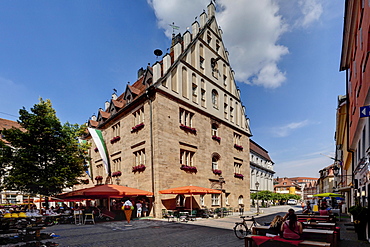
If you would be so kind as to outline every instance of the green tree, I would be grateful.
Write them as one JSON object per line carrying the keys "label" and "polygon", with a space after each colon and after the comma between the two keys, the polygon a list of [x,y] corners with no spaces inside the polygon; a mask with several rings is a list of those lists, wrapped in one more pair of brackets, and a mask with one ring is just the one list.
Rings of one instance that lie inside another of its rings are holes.
{"label": "green tree", "polygon": [[39,103],[34,105],[30,113],[24,108],[19,111],[20,116],[18,122],[23,129],[11,128],[13,129],[3,130],[6,140],[10,142],[12,147],[12,155],[2,156],[2,161],[9,165],[9,169],[4,179],[4,184],[7,189],[16,190],[31,194],[40,194],[46,196],[52,196],[61,193],[64,188],[70,187],[79,182],[78,179],[83,173],[85,169],[84,165],[86,158],[87,145],[79,142],[78,137],[84,133],[85,127],[74,124],[67,123],[62,125],[57,117],[50,100],[43,101],[41,98]]}
{"label": "green tree", "polygon": [[[9,158],[10,158],[12,153],[11,151],[11,147],[10,147],[7,145],[0,139],[0,177],[4,177],[6,173],[6,170],[9,166],[10,165],[6,162],[9,162]],[[3,188],[3,187],[0,179],[0,190],[4,189]]]}

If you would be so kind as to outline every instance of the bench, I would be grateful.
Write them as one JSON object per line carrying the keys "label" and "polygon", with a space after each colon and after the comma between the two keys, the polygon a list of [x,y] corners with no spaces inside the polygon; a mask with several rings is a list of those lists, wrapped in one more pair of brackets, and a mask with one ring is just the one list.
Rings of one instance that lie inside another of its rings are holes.
{"label": "bench", "polygon": [[[330,247],[331,245],[330,243],[324,242],[315,241],[307,240],[302,240],[304,241],[300,242],[298,246],[301,247],[310,247],[314,246],[321,247]],[[284,242],[279,241],[275,241],[271,239],[271,240],[268,241],[262,244],[261,243],[261,247],[269,247],[269,246],[273,247],[277,246],[276,247],[292,246],[291,244]],[[247,235],[245,238],[245,247],[252,247],[257,246],[254,242],[252,238],[254,236],[260,236],[258,235]]]}

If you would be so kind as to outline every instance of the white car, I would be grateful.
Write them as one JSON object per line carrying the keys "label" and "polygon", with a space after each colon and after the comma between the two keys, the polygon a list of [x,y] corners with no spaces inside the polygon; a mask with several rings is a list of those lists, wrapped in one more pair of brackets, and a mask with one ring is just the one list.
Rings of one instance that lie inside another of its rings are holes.
{"label": "white car", "polygon": [[297,205],[297,200],[293,199],[289,199],[287,203],[289,205]]}

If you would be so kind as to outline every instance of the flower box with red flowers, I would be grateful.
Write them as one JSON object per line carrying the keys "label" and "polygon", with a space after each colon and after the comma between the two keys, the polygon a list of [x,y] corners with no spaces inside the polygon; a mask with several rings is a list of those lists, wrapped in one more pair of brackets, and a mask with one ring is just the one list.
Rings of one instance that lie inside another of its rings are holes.
{"label": "flower box with red flowers", "polygon": [[196,133],[197,130],[194,128],[181,124],[180,127],[182,129],[189,132]]}
{"label": "flower box with red flowers", "polygon": [[237,178],[243,179],[244,177],[244,175],[238,173],[234,173],[234,177]]}
{"label": "flower box with red flowers", "polygon": [[121,171],[116,171],[118,172],[113,172],[112,175],[112,177],[118,177],[122,175]]}
{"label": "flower box with red flowers", "polygon": [[214,169],[213,172],[215,175],[221,175],[222,173],[222,171],[217,169]]}
{"label": "flower box with red flowers", "polygon": [[93,150],[96,152],[98,152],[98,148],[97,147]]}
{"label": "flower box with red flowers", "polygon": [[103,177],[101,176],[96,176],[95,179],[96,180],[98,181],[103,180]]}
{"label": "flower box with red flowers", "polygon": [[237,145],[239,144],[234,144],[234,148],[236,148],[238,150],[243,150],[243,146]]}
{"label": "flower box with red flowers", "polygon": [[140,165],[139,165],[132,167],[132,172],[136,173],[137,172],[143,172],[146,168],[146,166],[142,164]]}
{"label": "flower box with red flowers", "polygon": [[197,168],[193,166],[189,166],[182,164],[180,168],[182,170],[189,172],[197,172]]}
{"label": "flower box with red flowers", "polygon": [[86,179],[81,181],[83,182],[81,183],[85,184],[89,184],[89,179]]}
{"label": "flower box with red flowers", "polygon": [[120,136],[117,136],[115,137],[110,140],[111,144],[112,144],[120,140]]}
{"label": "flower box with red flowers", "polygon": [[138,131],[144,127],[144,123],[141,123],[133,127],[132,128],[131,132],[135,132]]}
{"label": "flower box with red flowers", "polygon": [[221,141],[221,137],[215,136],[216,135],[212,136],[212,139],[217,141],[220,142]]}

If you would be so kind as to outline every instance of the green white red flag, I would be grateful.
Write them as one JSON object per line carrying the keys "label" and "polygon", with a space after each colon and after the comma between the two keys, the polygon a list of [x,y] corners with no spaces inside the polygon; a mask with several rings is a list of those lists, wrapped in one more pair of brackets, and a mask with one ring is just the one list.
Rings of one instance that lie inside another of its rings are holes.
{"label": "green white red flag", "polygon": [[93,140],[95,143],[97,147],[104,164],[105,169],[107,174],[110,175],[110,167],[109,162],[107,149],[103,138],[102,133],[100,130],[92,128],[88,128]]}

